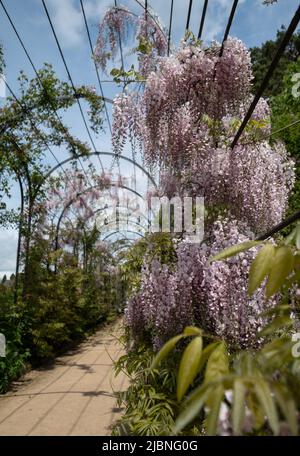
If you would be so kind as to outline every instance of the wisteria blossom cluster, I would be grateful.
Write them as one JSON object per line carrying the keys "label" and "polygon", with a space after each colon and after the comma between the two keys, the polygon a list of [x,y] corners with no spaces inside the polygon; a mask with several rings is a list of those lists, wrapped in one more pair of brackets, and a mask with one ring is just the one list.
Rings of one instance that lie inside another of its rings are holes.
{"label": "wisteria blossom cluster", "polygon": [[276,298],[266,301],[263,286],[250,298],[247,294],[248,273],[250,265],[257,252],[256,247],[224,262],[210,262],[210,257],[228,246],[247,240],[254,235],[244,225],[234,220],[223,219],[215,221],[210,234],[209,242],[199,245],[182,242],[177,247],[177,263],[175,269],[166,265],[162,265],[156,260],[144,267],[141,291],[129,301],[126,311],[126,320],[133,333],[134,337],[138,338],[148,332],[152,337],[153,346],[156,350],[169,338],[179,333],[185,326],[195,324],[210,333],[225,339],[229,344],[235,347],[253,347],[257,345],[257,334],[268,321],[261,314],[276,304]]}
{"label": "wisteria blossom cluster", "polygon": [[161,59],[158,71],[150,73],[146,81],[144,93],[139,96],[127,93],[117,100],[114,115],[114,146],[120,150],[133,135],[143,148],[145,161],[152,168],[158,167],[161,177],[160,188],[155,194],[159,196],[204,196],[208,218],[204,244],[193,245],[182,242],[177,248],[177,264],[172,266],[162,265],[156,260],[145,264],[141,289],[128,304],[126,316],[128,324],[137,338],[142,330],[151,335],[153,345],[156,350],[171,336],[177,334],[188,324],[196,324],[217,336],[225,338],[231,345],[239,347],[252,347],[257,343],[256,334],[265,322],[262,312],[275,304],[275,300],[266,303],[263,287],[250,298],[247,293],[249,267],[255,255],[255,249],[224,262],[209,263],[209,258],[226,247],[250,239],[264,232],[283,219],[294,180],[294,165],[287,155],[285,148],[281,143],[270,144],[268,140],[271,131],[269,106],[265,99],[260,100],[238,144],[232,149],[231,144],[252,101],[251,87],[252,75],[250,54],[240,40],[228,39],[222,48],[216,43],[205,49],[199,43],[183,42],[178,51],[169,57]]}
{"label": "wisteria blossom cluster", "polygon": [[[251,94],[251,84],[252,76],[250,54],[239,39],[227,39],[220,57],[220,46],[214,42],[209,49],[204,49],[200,46],[183,43],[177,53],[161,60],[158,71],[151,73],[147,79],[144,93],[140,96],[134,93],[121,94],[115,101],[113,143],[116,152],[120,153],[127,140],[134,138],[143,148],[145,161],[151,167],[157,167],[178,182],[177,194],[203,196],[207,207],[224,206],[237,218],[245,220],[254,231],[258,233],[281,221],[286,209],[289,195],[294,183],[293,163],[287,156],[283,144],[271,145],[266,139],[271,132],[270,111],[267,101],[262,98],[258,103],[250,121],[238,145],[232,150],[230,146],[253,98]],[[161,191],[165,185],[161,182]]]}
{"label": "wisteria blossom cluster", "polygon": [[84,224],[93,219],[96,209],[100,207],[97,203],[104,194],[112,200],[115,198],[115,193],[111,191],[112,185],[118,185],[118,182],[113,183],[111,173],[98,173],[92,166],[84,172],[77,169],[70,169],[66,170],[49,185],[43,213],[46,215],[40,219],[39,231],[45,236],[53,236],[53,228],[55,231],[58,221],[60,221],[60,228],[64,228],[64,236],[61,237],[60,243],[60,247],[67,245],[74,245],[80,236],[78,224]]}
{"label": "wisteria blossom cluster", "polygon": [[134,35],[136,40],[143,46],[144,44],[146,52],[141,52],[141,48],[138,47],[139,51],[139,70],[141,75],[148,76],[151,71],[155,69],[157,60],[162,56],[166,55],[168,48],[168,43],[167,36],[158,18],[152,11],[148,11],[139,16],[129,10],[123,6],[115,6],[107,10],[99,26],[98,36],[94,52],[94,58],[97,65],[105,72],[109,60],[114,59],[117,53],[120,43],[125,44],[131,35]]}
{"label": "wisteria blossom cluster", "polygon": [[118,50],[119,42],[125,41],[130,30],[131,25],[134,23],[135,19],[133,14],[126,8],[122,6],[123,7],[113,7],[107,10],[99,26],[98,36],[93,55],[96,62],[104,72],[106,68],[108,61],[116,56]]}

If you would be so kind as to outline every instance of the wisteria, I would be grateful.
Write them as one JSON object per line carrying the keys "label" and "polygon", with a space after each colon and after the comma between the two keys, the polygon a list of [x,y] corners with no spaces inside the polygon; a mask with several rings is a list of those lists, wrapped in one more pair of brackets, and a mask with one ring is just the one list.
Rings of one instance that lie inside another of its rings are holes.
{"label": "wisteria", "polygon": [[94,58],[96,63],[100,66],[103,71],[106,70],[107,62],[115,57],[118,50],[119,43],[125,41],[132,25],[134,23],[135,19],[132,13],[125,7],[113,7],[107,10],[99,26],[98,38],[94,50]]}
{"label": "wisteria", "polygon": [[[247,293],[249,267],[256,253],[255,249],[226,262],[209,263],[209,258],[226,247],[255,237],[281,221],[284,217],[290,193],[294,184],[294,164],[287,155],[284,145],[280,143],[269,144],[267,138],[270,134],[270,110],[266,100],[260,100],[238,145],[232,149],[231,144],[253,98],[251,91],[252,73],[250,55],[240,40],[230,38],[225,43],[220,53],[220,44],[214,43],[206,50],[196,43],[183,42],[176,53],[160,61],[158,71],[149,74],[143,95],[134,101],[128,93],[116,102],[114,125],[115,129],[113,141],[118,149],[124,146],[129,135],[135,136],[143,148],[146,164],[160,169],[160,186],[156,192],[151,191],[148,196],[203,196],[209,216],[206,225],[205,242],[201,245],[192,245],[181,240],[177,248],[177,264],[173,266],[160,264],[157,259],[148,264],[146,260],[141,289],[127,305],[127,324],[135,331],[142,332],[142,328],[151,335],[153,345],[156,350],[170,337],[176,334],[188,324],[195,324],[224,339],[231,345],[244,348],[257,345],[256,335],[266,322],[261,315],[265,310],[276,303],[276,299],[269,302],[265,300],[263,287],[250,298]],[[125,102],[125,110],[121,109],[121,101]]]}
{"label": "wisteria", "polygon": [[99,26],[98,36],[94,52],[94,58],[97,65],[105,72],[109,61],[115,59],[120,44],[128,43],[130,36],[133,36],[138,43],[138,48],[139,72],[144,77],[148,76],[151,71],[155,69],[160,57],[167,55],[168,43],[165,31],[160,23],[159,18],[152,12],[146,12],[139,17],[122,5],[108,9]]}
{"label": "wisteria", "polygon": [[257,334],[267,322],[266,317],[262,317],[263,312],[277,303],[276,299],[266,301],[263,288],[259,289],[250,299],[247,293],[248,274],[251,262],[257,252],[256,247],[246,253],[241,253],[238,257],[222,262],[210,263],[210,257],[228,246],[250,239],[254,235],[242,224],[233,219],[220,219],[215,222],[210,233],[209,242],[199,245],[182,242],[177,246],[177,262],[175,270],[154,260],[149,266],[145,266],[141,289],[128,304],[126,313],[127,323],[132,329],[136,337],[149,331],[152,337],[154,348],[158,349],[168,338],[183,330],[185,326],[196,324],[210,333],[225,339],[230,344],[235,347],[249,347],[257,345]]}

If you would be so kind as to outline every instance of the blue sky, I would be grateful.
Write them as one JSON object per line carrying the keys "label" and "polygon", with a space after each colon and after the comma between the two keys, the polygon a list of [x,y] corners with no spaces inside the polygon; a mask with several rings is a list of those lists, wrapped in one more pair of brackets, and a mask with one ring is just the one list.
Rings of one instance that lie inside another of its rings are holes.
{"label": "blue sky", "polygon": [[[94,85],[98,89],[95,71],[91,58],[79,0],[46,0],[50,13],[74,81],[75,85],[85,84]],[[47,20],[41,0],[4,0],[4,3],[29,51],[33,61],[38,68],[45,62],[52,63],[57,74],[62,79],[67,80],[66,73]],[[281,25],[288,25],[299,4],[299,0],[279,0],[277,4],[268,7],[262,5],[262,0],[240,0],[230,35],[241,38],[248,47],[259,45],[268,39],[273,39]],[[32,78],[34,73],[0,5],[0,41],[3,45],[6,64],[6,79],[13,89],[18,94],[17,76],[22,69]],[[208,42],[214,39],[221,41],[233,0],[209,0],[206,20],[203,33],[204,40]],[[0,273],[14,271],[15,232],[0,230]],[[106,9],[113,4],[111,0],[83,0],[92,37],[94,44],[97,34],[97,26]],[[184,33],[187,15],[189,0],[174,0],[173,42],[176,46]],[[75,133],[81,139],[88,141],[87,135],[76,106],[64,117]],[[169,24],[170,0],[152,0],[151,5],[160,17],[164,26]],[[190,25],[191,30],[197,35],[204,0],[194,0]],[[110,136],[107,131],[98,136],[95,140],[98,150],[111,151]],[[111,83],[103,82],[105,96],[113,98],[120,89]],[[135,0],[124,0],[117,2],[137,12],[141,12],[141,8]],[[122,170],[126,176],[132,175],[132,168],[127,164]],[[67,155],[64,150],[56,151],[58,158],[63,158]],[[11,202],[12,206],[17,204],[18,196],[16,192]],[[112,79],[108,75],[100,74],[103,80]],[[103,162],[105,166],[109,166],[110,162],[106,158]],[[50,157],[46,157],[50,165],[54,163]],[[142,175],[138,175],[138,181],[142,183]],[[125,62],[131,62],[130,57],[126,57]],[[118,60],[114,66],[120,66]],[[0,99],[0,105],[5,101]]]}

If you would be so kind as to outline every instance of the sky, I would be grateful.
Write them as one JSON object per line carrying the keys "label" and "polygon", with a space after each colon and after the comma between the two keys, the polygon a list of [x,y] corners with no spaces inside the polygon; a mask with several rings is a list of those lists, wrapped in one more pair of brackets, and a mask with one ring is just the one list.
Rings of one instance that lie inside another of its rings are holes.
{"label": "sky", "polygon": [[[79,0],[45,0],[75,85],[85,84],[95,86],[99,92]],[[39,68],[46,62],[52,64],[59,78],[67,81],[67,75],[53,37],[41,0],[2,0],[28,50],[35,65]],[[231,30],[230,35],[239,38],[249,47],[257,46],[269,39],[275,38],[277,30],[283,25],[288,25],[299,4],[299,0],[278,0],[277,4],[269,6],[262,5],[262,0],[240,0]],[[3,46],[6,65],[5,78],[14,91],[18,95],[18,75],[21,69],[30,77],[34,77],[33,71],[1,6],[0,7],[0,42]],[[223,36],[232,4],[232,0],[209,0],[207,13],[203,33],[203,39],[207,44],[212,40],[221,41]],[[4,230],[0,229],[0,276],[5,273],[11,274],[15,269],[16,232],[12,230]],[[95,43],[97,35],[97,27],[107,8],[113,4],[113,0],[83,0],[93,44]],[[189,0],[174,0],[172,36],[173,45],[177,46],[185,31]],[[78,110],[75,106],[63,118],[78,137],[85,141],[89,141]],[[171,0],[152,0],[150,4],[165,26],[169,25],[170,6]],[[197,36],[204,0],[193,0],[190,28]],[[97,149],[101,151],[111,151],[111,141],[109,131],[106,124],[106,130],[95,139]],[[117,2],[140,15],[142,10],[138,2],[143,4],[144,0],[125,0]],[[112,98],[122,90],[111,82],[103,82],[105,96]],[[19,207],[18,190],[14,189],[8,207]],[[133,167],[125,162],[122,166],[122,174],[128,177],[133,175]],[[125,66],[130,66],[132,59],[129,54],[130,44],[124,47]],[[137,182],[142,190],[145,185],[145,180],[142,173],[137,172]],[[66,150],[53,150],[59,159],[66,158]],[[100,73],[102,81],[111,81],[111,76]],[[111,161],[105,157],[103,161],[104,167],[109,167]],[[45,159],[50,165],[54,165],[54,160],[47,155]],[[5,98],[0,98],[0,108],[5,102]],[[121,62],[117,59],[114,66],[119,67]],[[130,156],[130,151],[126,150],[124,154]],[[111,106],[107,107],[111,115]]]}

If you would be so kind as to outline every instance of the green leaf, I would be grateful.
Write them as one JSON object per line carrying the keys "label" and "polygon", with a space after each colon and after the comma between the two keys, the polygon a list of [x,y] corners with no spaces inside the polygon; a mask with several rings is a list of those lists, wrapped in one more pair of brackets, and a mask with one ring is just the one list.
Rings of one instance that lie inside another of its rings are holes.
{"label": "green leaf", "polygon": [[291,395],[287,389],[279,384],[275,383],[272,388],[275,395],[276,400],[280,408],[282,413],[285,417],[293,435],[298,435],[297,409],[294,401]]}
{"label": "green leaf", "polygon": [[171,350],[173,350],[176,344],[183,336],[184,335],[179,335],[172,338],[163,346],[154,359],[152,364],[151,367],[153,369],[157,367],[164,358],[168,355]]}
{"label": "green leaf", "polygon": [[184,329],[183,334],[185,336],[202,336],[203,332],[202,330],[196,327],[190,326],[189,326]]}
{"label": "green leaf", "polygon": [[260,285],[264,279],[269,273],[270,269],[272,266],[273,259],[275,255],[275,248],[272,244],[268,244],[264,245],[252,263],[250,268],[249,277],[248,292],[251,296]]}
{"label": "green leaf", "polygon": [[281,246],[276,249],[276,252],[273,260],[273,264],[271,269],[269,275],[266,287],[266,297],[269,298],[281,289],[286,280],[293,270],[294,264],[294,258],[292,252],[290,248],[286,246]]}
{"label": "green leaf", "polygon": [[285,315],[281,316],[278,316],[274,318],[272,322],[261,331],[260,331],[258,335],[259,337],[264,336],[266,336],[272,334],[280,329],[291,327],[293,326],[293,322],[289,316]]}
{"label": "green leaf", "polygon": [[214,398],[212,399],[206,420],[206,432],[208,436],[213,436],[217,434],[218,423],[220,411],[221,404],[223,400],[224,396],[224,389],[222,385],[220,383],[214,390],[212,395],[210,395]]}
{"label": "green leaf", "polygon": [[203,344],[202,337],[195,337],[188,345],[185,350],[183,354],[180,362],[178,374],[177,379],[177,397],[178,401],[181,401],[184,395],[195,378],[198,372],[201,359],[202,349]]}
{"label": "green leaf", "polygon": [[202,352],[201,359],[199,367],[199,373],[203,368],[204,366],[207,362],[210,356],[213,351],[219,344],[219,342],[214,342],[205,347],[205,348]]}
{"label": "green leaf", "polygon": [[246,389],[244,384],[241,379],[237,379],[234,381],[233,396],[233,408],[232,415],[233,427],[234,435],[240,435],[241,433],[243,423],[245,414],[245,397]]}
{"label": "green leaf", "polygon": [[[229,371],[229,362],[227,350],[225,343],[221,341],[217,346],[212,352],[209,358],[206,366],[204,382],[206,383],[215,382],[219,378],[228,375]],[[210,407],[214,396],[214,391],[208,398],[206,405]]]}
{"label": "green leaf", "polygon": [[284,241],[285,245],[292,244],[293,244],[296,239],[297,231],[297,226],[285,239]]}
{"label": "green leaf", "polygon": [[272,395],[271,391],[267,382],[260,378],[255,378],[254,382],[253,382],[256,395],[268,420],[270,426],[274,434],[278,436],[279,430],[279,425],[278,416],[275,404]]}
{"label": "green leaf", "polygon": [[241,243],[231,247],[227,248],[218,254],[214,256],[210,259],[211,262],[223,260],[225,259],[233,256],[244,251],[248,250],[253,247],[259,244],[261,244],[261,242],[255,241],[246,241],[248,242]]}
{"label": "green leaf", "polygon": [[179,432],[183,429],[193,420],[194,420],[201,411],[208,397],[211,392],[211,385],[202,385],[195,390],[193,392],[186,402],[183,410],[176,419],[173,431],[175,434]]}
{"label": "green leaf", "polygon": [[216,381],[220,377],[227,375],[229,372],[229,364],[228,355],[225,343],[221,341],[217,346],[212,352],[208,360],[205,372],[205,383]]}
{"label": "green leaf", "polygon": [[113,76],[119,76],[120,74],[120,69],[116,68],[113,68],[110,73],[112,77]]}

